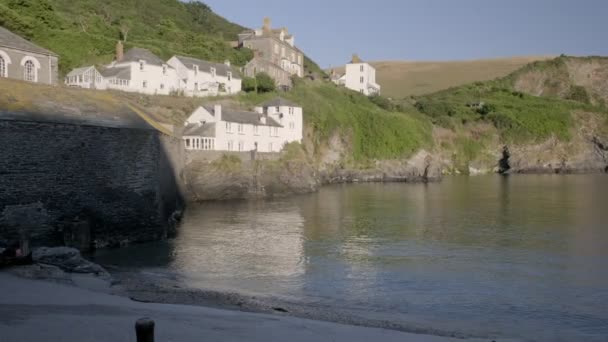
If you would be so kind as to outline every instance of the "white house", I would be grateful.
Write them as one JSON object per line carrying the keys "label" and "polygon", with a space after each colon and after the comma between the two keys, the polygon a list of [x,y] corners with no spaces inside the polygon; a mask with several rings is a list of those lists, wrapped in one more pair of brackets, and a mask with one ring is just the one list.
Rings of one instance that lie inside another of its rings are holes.
{"label": "white house", "polygon": [[179,94],[190,96],[205,96],[238,93],[241,89],[241,78],[236,71],[231,68],[228,61],[224,64],[208,62],[193,58],[179,56],[175,56],[166,62],[148,50],[140,48],[133,48],[124,53],[122,43],[118,42],[116,48],[116,56],[115,61],[106,66],[98,68],[90,66],[72,70],[65,78],[65,83],[69,86],[100,89],[110,89],[147,94],[158,94],[162,95]]}
{"label": "white house", "polygon": [[[286,143],[302,140],[302,108],[283,99],[277,99],[257,107],[255,112],[251,112],[227,109],[218,104],[212,107],[200,107],[187,119],[182,136],[187,150],[239,151],[280,152]],[[282,121],[286,126],[281,125]]]}
{"label": "white house", "polygon": [[369,64],[364,62],[355,54],[350,62],[346,66],[345,74],[339,77],[331,78],[336,84],[345,86],[347,88],[361,93],[367,96],[376,94],[380,94],[381,89],[380,85],[376,83],[376,69]]}
{"label": "white house", "polygon": [[174,56],[166,63],[177,71],[177,75],[179,79],[179,89],[187,96],[211,96],[223,94],[234,94],[241,91],[242,84],[242,80],[237,70],[233,69],[227,60],[224,64],[209,62],[194,58],[181,56]]}

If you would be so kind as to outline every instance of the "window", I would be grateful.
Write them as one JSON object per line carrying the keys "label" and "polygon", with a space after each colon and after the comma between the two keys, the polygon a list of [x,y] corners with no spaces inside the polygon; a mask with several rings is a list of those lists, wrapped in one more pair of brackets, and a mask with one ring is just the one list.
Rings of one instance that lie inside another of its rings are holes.
{"label": "window", "polygon": [[278,137],[278,127],[274,127],[273,129],[274,133],[274,136],[277,137]]}
{"label": "window", "polygon": [[144,61],[140,61],[140,71],[143,71],[144,69],[145,63]]}
{"label": "window", "polygon": [[289,126],[291,130],[294,130],[295,128],[295,123],[294,122],[290,122]]}
{"label": "window", "polygon": [[212,67],[210,69],[211,77],[216,77],[216,69]]}
{"label": "window", "polygon": [[288,112],[289,110],[289,114],[293,116],[294,112],[294,108],[293,107],[289,107]]}
{"label": "window", "polygon": [[232,133],[232,124],[230,122],[226,122],[226,132],[228,133]]}
{"label": "window", "polygon": [[244,149],[244,143],[243,141],[239,141],[238,146],[238,151],[243,151]]}
{"label": "window", "polygon": [[363,72],[364,72],[364,65],[360,65],[360,71]]}
{"label": "window", "polygon": [[199,91],[199,87],[197,82],[195,82],[194,85],[194,89],[195,93],[197,91]]}
{"label": "window", "polygon": [[278,106],[276,107],[275,108],[275,112],[278,113],[280,112],[280,107]]}
{"label": "window", "polygon": [[233,141],[228,141],[228,151],[232,151],[233,149]]}
{"label": "window", "polygon": [[190,148],[190,139],[186,139],[185,144],[186,148]]}
{"label": "window", "polygon": [[259,127],[258,125],[254,125],[253,127],[254,135],[259,135]]}
{"label": "window", "polygon": [[34,64],[32,60],[27,60],[24,65],[24,80],[27,81],[32,82],[36,82],[36,69]]}
{"label": "window", "polygon": [[243,124],[241,124],[239,123],[237,127],[238,131],[238,133],[242,135],[243,133],[244,135],[244,129]]}
{"label": "window", "polygon": [[146,82],[148,81],[143,81],[142,86],[144,87],[142,88],[147,88],[148,83]]}
{"label": "window", "polygon": [[232,72],[227,72],[227,76],[229,82],[230,81],[232,80]]}
{"label": "window", "polygon": [[166,75],[167,73],[167,66],[165,65],[163,65],[162,69],[163,75]]}
{"label": "window", "polygon": [[164,88],[164,84],[161,83],[160,85],[160,89],[163,90]]}
{"label": "window", "polygon": [[1,55],[0,58],[0,77],[7,77],[7,70],[6,63],[3,57]]}
{"label": "window", "polygon": [[360,78],[360,83],[364,83],[364,78],[362,75]]}

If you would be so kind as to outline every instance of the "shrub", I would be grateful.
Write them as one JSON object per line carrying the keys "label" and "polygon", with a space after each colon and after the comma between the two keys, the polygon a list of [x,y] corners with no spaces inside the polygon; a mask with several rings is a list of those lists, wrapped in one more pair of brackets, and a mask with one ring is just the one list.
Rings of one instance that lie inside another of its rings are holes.
{"label": "shrub", "polygon": [[580,86],[576,86],[574,85],[572,86],[571,86],[566,96],[566,100],[567,99],[583,103],[588,104],[590,103],[590,99],[589,95],[584,87]]}
{"label": "shrub", "polygon": [[257,90],[259,93],[263,93],[272,92],[276,90],[276,85],[274,80],[266,73],[258,73],[255,78],[257,82]]}
{"label": "shrub", "polygon": [[255,92],[256,90],[256,79],[251,77],[244,77],[242,80],[242,90],[246,92]]}
{"label": "shrub", "polygon": [[379,107],[388,111],[394,111],[395,107],[393,103],[388,99],[380,95],[376,94],[374,95],[369,96],[370,101],[377,105]]}

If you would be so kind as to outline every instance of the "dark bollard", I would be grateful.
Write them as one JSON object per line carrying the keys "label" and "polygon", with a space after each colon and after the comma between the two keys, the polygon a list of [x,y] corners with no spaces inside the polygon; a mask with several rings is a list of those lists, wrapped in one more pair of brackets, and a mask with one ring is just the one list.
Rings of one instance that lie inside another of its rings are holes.
{"label": "dark bollard", "polygon": [[136,333],[137,337],[137,342],[154,342],[154,328],[155,324],[153,320],[149,318],[141,318],[136,321],[135,326]]}

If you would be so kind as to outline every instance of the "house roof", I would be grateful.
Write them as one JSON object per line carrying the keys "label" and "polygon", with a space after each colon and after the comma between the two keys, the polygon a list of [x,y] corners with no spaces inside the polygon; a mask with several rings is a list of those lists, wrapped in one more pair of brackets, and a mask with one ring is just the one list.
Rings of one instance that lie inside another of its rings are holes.
{"label": "house roof", "polygon": [[49,50],[43,48],[29,41],[6,29],[0,26],[0,46],[2,46],[25,51],[47,55],[58,56],[58,55]]}
{"label": "house roof", "polygon": [[138,62],[141,60],[145,61],[148,64],[160,66],[166,64],[161,58],[157,56],[147,49],[134,47],[130,49],[125,53],[123,58],[119,63],[126,62]]}
{"label": "house roof", "polygon": [[281,97],[277,97],[260,105],[262,107],[301,107],[293,102],[292,102]]}
{"label": "house roof", "polygon": [[216,69],[216,74],[222,76],[227,76],[227,72],[232,72],[233,78],[240,78],[238,71],[233,68],[222,63],[218,63],[206,61],[191,57],[179,56],[175,56],[180,62],[184,64],[187,68],[192,69],[194,65],[198,66],[199,71],[210,73],[211,66]]}
{"label": "house roof", "polygon": [[83,67],[74,69],[67,74],[66,77],[78,76],[79,75],[83,74],[88,71],[92,68],[94,68],[94,66],[85,66],[87,67]]}
{"label": "house roof", "polygon": [[185,126],[182,136],[194,136],[211,137],[215,137],[215,129],[216,123],[194,124],[189,124]]}
{"label": "house roof", "polygon": [[[254,112],[240,111],[222,108],[222,121],[228,122],[257,125],[260,126],[284,127],[270,117],[266,116],[266,115]],[[208,106],[204,108],[207,110],[207,111],[215,116],[214,107]],[[261,119],[262,117],[266,117],[266,124],[262,124]]]}
{"label": "house roof", "polygon": [[127,66],[128,67],[111,67],[101,68],[99,71],[102,76],[106,78],[115,78],[119,79],[130,80],[131,78],[131,68]]}

